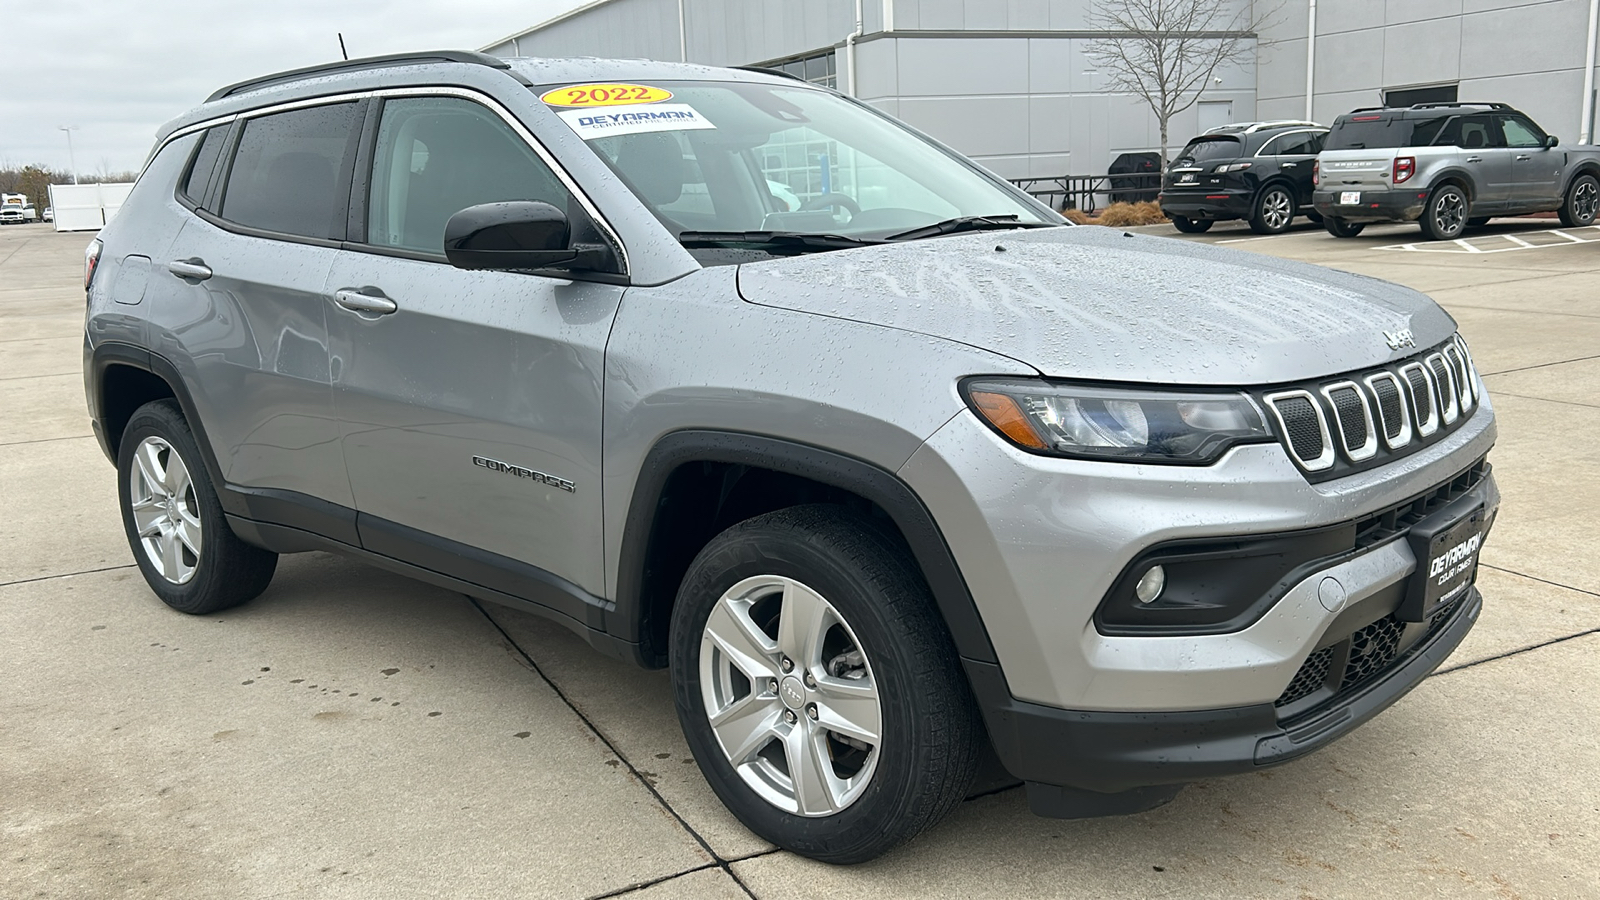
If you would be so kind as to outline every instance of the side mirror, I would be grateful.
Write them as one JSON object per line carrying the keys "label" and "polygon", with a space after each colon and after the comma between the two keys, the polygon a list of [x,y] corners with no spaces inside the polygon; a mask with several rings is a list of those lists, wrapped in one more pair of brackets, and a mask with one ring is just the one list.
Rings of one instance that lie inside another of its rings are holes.
{"label": "side mirror", "polygon": [[570,227],[565,213],[551,204],[540,201],[505,201],[472,206],[453,214],[446,223],[444,238],[445,255],[450,264],[457,268],[478,270],[539,269],[574,260],[579,256],[578,250],[570,246]]}
{"label": "side mirror", "polygon": [[1559,144],[1559,138],[1553,135],[1549,135],[1545,141],[1545,147],[1548,149],[1556,148]]}

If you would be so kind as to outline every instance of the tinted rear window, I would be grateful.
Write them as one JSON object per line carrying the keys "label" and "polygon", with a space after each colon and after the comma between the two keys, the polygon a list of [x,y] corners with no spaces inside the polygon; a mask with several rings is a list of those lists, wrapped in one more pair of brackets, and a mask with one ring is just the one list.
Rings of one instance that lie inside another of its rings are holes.
{"label": "tinted rear window", "polygon": [[1239,157],[1242,151],[1240,140],[1234,137],[1212,137],[1208,138],[1192,140],[1178,156],[1178,160],[1191,160],[1197,162]]}
{"label": "tinted rear window", "polygon": [[219,126],[207,130],[204,138],[197,151],[193,161],[180,186],[180,191],[197,205],[203,201],[206,188],[221,152],[228,130],[228,126]]}
{"label": "tinted rear window", "polygon": [[[1394,148],[1402,145],[1401,128],[1392,126],[1403,125],[1398,120],[1384,117],[1373,120],[1348,120],[1336,122],[1328,135],[1324,149],[1333,150],[1379,148]],[[1404,129],[1408,139],[1410,129]]]}
{"label": "tinted rear window", "polygon": [[221,215],[232,222],[264,230],[324,239],[344,239],[348,196],[348,164],[359,136],[362,106],[357,103],[343,103],[296,110],[249,119],[243,129],[229,174]]}

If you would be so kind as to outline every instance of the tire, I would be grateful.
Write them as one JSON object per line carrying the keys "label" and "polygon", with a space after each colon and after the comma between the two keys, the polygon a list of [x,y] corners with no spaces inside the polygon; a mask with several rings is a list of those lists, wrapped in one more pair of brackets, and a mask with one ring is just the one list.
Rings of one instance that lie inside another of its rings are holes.
{"label": "tire", "polygon": [[1305,214],[1309,222],[1318,225],[1323,224],[1324,218],[1322,214],[1312,209],[1308,209]]}
{"label": "tire", "polygon": [[1255,234],[1280,234],[1286,231],[1292,226],[1296,208],[1296,202],[1291,192],[1283,184],[1270,184],[1258,192],[1252,204],[1249,226]]}
{"label": "tire", "polygon": [[120,440],[118,464],[118,493],[123,522],[133,556],[152,591],[167,605],[186,614],[201,615],[233,607],[256,597],[268,586],[276,567],[277,554],[243,543],[230,529],[192,433],[176,401],[164,400],[147,403],[132,414]]}
{"label": "tire", "polygon": [[1347,220],[1330,216],[1325,216],[1322,223],[1326,231],[1337,238],[1348,238],[1358,236],[1365,227],[1365,223],[1351,222]]}
{"label": "tire", "polygon": [[1429,195],[1420,220],[1421,231],[1428,240],[1454,240],[1460,237],[1467,226],[1470,210],[1470,203],[1464,191],[1455,184],[1446,184],[1437,188]]}
{"label": "tire", "polygon": [[1175,215],[1169,217],[1174,227],[1181,232],[1191,234],[1205,233],[1213,226],[1213,220],[1197,220]]}
{"label": "tire", "polygon": [[1594,224],[1600,207],[1600,181],[1593,175],[1585,174],[1580,176],[1570,185],[1564,202],[1559,212],[1561,222],[1568,227],[1581,227]]}
{"label": "tire", "polygon": [[1485,216],[1469,218],[1466,223],[1467,227],[1472,228],[1479,228],[1485,226],[1490,221],[1491,217]]}
{"label": "tire", "polygon": [[[920,574],[898,542],[866,518],[836,506],[812,505],[785,509],[743,521],[715,537],[695,558],[684,577],[671,618],[669,654],[677,713],[694,758],[719,799],[752,831],[784,849],[825,862],[847,865],[872,859],[934,825],[963,797],[976,774],[985,735],[954,647]],[[846,713],[857,723],[849,745],[825,725],[847,722]],[[789,760],[811,760],[813,776],[794,783]],[[713,710],[722,715],[747,710],[712,727]],[[820,627],[792,628],[790,622],[822,623]]]}

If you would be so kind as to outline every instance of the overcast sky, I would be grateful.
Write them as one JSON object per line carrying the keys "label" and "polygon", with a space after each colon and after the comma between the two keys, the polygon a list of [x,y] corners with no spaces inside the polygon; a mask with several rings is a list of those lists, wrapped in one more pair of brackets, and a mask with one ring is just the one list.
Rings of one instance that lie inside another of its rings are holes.
{"label": "overcast sky", "polygon": [[342,32],[351,57],[427,49],[475,49],[581,4],[583,0],[271,0],[264,2],[161,0],[0,0],[0,22],[4,23],[4,47],[0,73],[0,165],[41,163],[63,171],[68,168],[67,138],[58,126],[77,125],[71,139],[79,172],[136,170],[144,162],[159,124],[196,105],[219,86],[270,72],[340,59],[337,33]]}

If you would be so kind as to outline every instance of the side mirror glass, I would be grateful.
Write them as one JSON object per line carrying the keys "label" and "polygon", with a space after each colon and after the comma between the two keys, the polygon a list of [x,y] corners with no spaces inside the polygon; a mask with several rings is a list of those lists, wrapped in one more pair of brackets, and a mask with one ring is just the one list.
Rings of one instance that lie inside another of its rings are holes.
{"label": "side mirror glass", "polygon": [[539,269],[574,260],[579,254],[570,244],[570,227],[565,213],[551,204],[540,201],[505,201],[471,206],[456,213],[447,220],[444,236],[445,255],[450,264],[460,269]]}
{"label": "side mirror glass", "polygon": [[1559,138],[1553,135],[1551,135],[1546,138],[1545,144],[1546,148],[1554,149],[1559,145]]}

